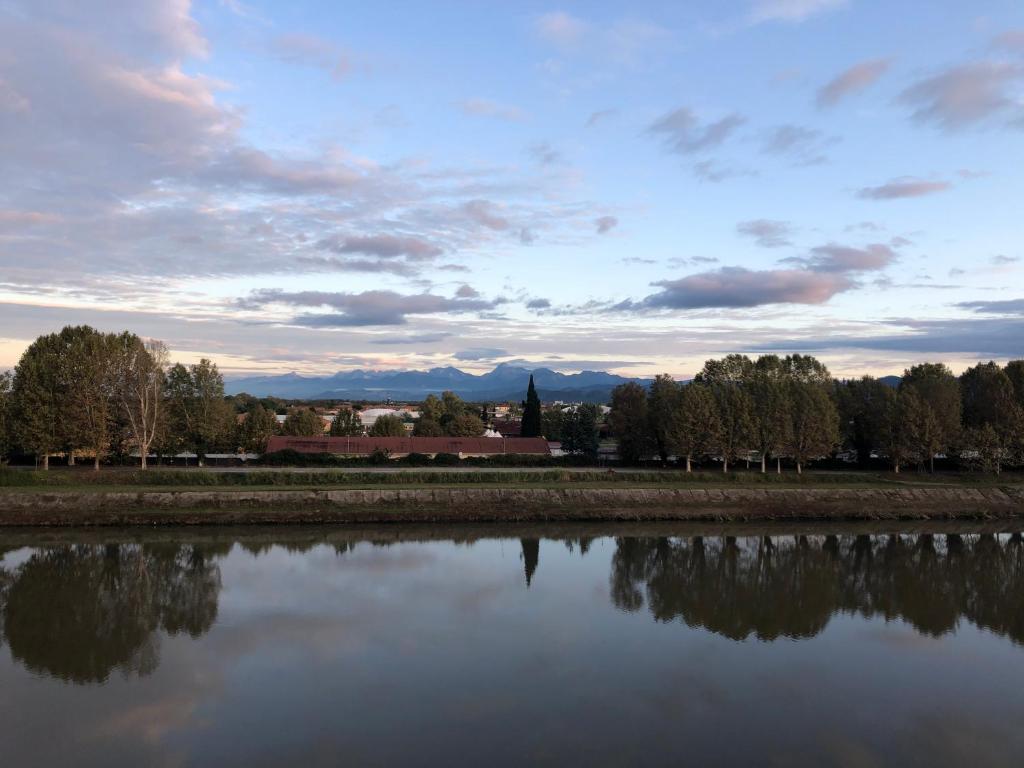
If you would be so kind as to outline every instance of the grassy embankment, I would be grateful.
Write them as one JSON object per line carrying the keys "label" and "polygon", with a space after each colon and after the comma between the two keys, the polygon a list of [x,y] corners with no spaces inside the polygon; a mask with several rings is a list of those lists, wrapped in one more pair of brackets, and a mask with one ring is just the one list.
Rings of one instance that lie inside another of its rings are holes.
{"label": "grassy embankment", "polygon": [[710,471],[688,473],[678,470],[619,471],[606,469],[580,470],[561,469],[494,471],[483,470],[455,471],[406,469],[393,472],[323,470],[295,472],[276,470],[227,472],[201,469],[109,470],[94,472],[83,470],[61,470],[39,471],[0,469],[0,489],[4,492],[48,493],[132,491],[243,490],[280,490],[467,487],[546,488],[657,488],[661,487],[718,488],[742,487],[839,488],[875,488],[944,486],[983,487],[1012,485],[1024,482],[1024,478],[1016,473],[997,476],[978,474],[942,474],[812,471],[803,473],[763,474],[755,470],[725,473]]}

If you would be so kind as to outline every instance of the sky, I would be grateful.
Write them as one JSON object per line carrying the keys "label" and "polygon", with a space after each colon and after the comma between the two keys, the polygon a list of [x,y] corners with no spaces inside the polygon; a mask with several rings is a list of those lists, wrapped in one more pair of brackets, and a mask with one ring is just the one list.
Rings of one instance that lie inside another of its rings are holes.
{"label": "sky", "polygon": [[0,0],[0,369],[10,368],[33,338],[72,323],[164,340],[177,361],[212,357],[227,375],[455,366],[478,373],[504,362],[639,375],[696,373],[706,358],[731,353],[814,353],[838,375],[898,373],[916,361],[943,360],[957,371],[979,360],[1024,357],[1024,4],[1017,0],[713,0],[682,2],[486,2],[479,0],[361,3],[234,0]]}

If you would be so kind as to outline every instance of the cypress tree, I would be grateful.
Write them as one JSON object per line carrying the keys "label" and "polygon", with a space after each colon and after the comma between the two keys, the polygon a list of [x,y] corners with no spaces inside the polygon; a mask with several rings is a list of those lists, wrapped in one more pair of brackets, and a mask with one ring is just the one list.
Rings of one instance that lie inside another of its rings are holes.
{"label": "cypress tree", "polygon": [[537,437],[541,435],[541,403],[535,387],[533,375],[530,376],[526,400],[524,406],[520,436],[525,437]]}

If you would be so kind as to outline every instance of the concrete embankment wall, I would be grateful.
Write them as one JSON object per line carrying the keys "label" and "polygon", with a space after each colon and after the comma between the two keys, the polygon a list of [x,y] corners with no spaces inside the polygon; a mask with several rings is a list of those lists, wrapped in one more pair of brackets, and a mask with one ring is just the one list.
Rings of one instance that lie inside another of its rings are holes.
{"label": "concrete embankment wall", "polygon": [[712,521],[809,520],[883,520],[972,519],[1024,517],[1024,488],[1010,486],[985,488],[917,487],[882,489],[814,489],[564,488],[468,488],[332,490],[222,490],[135,492],[40,493],[0,492],[0,525],[143,525],[309,523],[538,521],[543,520],[698,520]]}

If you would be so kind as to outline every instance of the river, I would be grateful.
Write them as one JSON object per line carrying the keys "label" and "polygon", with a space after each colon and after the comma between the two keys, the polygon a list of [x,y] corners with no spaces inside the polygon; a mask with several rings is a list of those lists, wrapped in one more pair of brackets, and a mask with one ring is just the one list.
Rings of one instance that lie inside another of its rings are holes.
{"label": "river", "polygon": [[1007,523],[983,524],[762,526],[681,524],[331,528],[0,531],[0,751],[5,765],[586,765],[1020,766],[1024,736],[1024,541]]}

